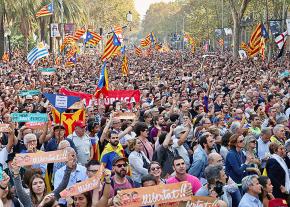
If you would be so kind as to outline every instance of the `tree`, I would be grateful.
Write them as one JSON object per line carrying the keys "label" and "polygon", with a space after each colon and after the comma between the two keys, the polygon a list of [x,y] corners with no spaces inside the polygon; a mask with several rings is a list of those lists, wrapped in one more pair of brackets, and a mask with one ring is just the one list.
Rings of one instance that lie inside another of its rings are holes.
{"label": "tree", "polygon": [[251,0],[242,0],[241,3],[236,3],[236,1],[234,0],[229,0],[232,15],[233,23],[233,55],[234,57],[238,57],[238,52],[240,44],[241,26],[241,21],[243,17],[247,7]]}

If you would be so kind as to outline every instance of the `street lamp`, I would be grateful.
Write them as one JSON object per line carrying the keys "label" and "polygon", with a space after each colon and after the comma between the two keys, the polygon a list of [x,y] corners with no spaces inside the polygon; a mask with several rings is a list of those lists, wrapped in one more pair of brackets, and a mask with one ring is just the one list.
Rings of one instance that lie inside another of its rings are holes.
{"label": "street lamp", "polygon": [[4,37],[5,35],[8,39],[8,44],[9,56],[9,60],[11,60],[11,42],[10,41],[11,31],[8,27],[5,31]]}
{"label": "street lamp", "polygon": [[128,22],[132,22],[133,20],[133,16],[131,12],[132,11],[129,11],[126,16]]}

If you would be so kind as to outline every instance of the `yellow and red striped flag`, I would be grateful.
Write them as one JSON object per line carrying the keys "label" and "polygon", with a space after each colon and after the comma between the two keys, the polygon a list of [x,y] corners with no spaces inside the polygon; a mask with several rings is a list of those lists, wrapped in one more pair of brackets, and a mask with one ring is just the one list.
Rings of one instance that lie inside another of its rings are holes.
{"label": "yellow and red striped flag", "polygon": [[77,41],[78,40],[85,34],[86,30],[83,28],[76,30],[75,34],[74,35],[74,40]]}
{"label": "yellow and red striped flag", "polygon": [[265,49],[266,45],[265,41],[266,41],[264,37],[262,37],[261,40],[260,45],[261,43],[260,47],[260,51],[262,58],[262,60],[265,60]]}
{"label": "yellow and red striped flag", "polygon": [[141,46],[144,47],[149,46],[151,43],[151,38],[149,33],[144,39],[141,39]]}
{"label": "yellow and red striped flag", "polygon": [[118,36],[122,34],[122,27],[120,26],[114,26],[114,33]]}
{"label": "yellow and red striped flag", "polygon": [[53,7],[53,3],[51,3],[47,5],[40,9],[36,14],[36,16],[37,18],[45,16],[52,15],[53,13],[53,9],[54,11]]}
{"label": "yellow and red striped flag", "polygon": [[121,69],[122,69],[122,75],[124,76],[128,76],[128,72],[129,74],[128,69],[129,69],[128,66],[129,68],[128,64],[128,60],[126,55],[124,55],[123,61]]}
{"label": "yellow and red striped flag", "polygon": [[86,39],[85,40],[85,44],[88,43],[93,45],[97,45],[102,38],[98,33],[90,31],[87,31]]}
{"label": "yellow and red striped flag", "polygon": [[113,34],[108,40],[105,47],[103,54],[101,58],[102,61],[104,61],[108,60],[121,45],[121,43],[118,38],[116,34],[113,31]]}
{"label": "yellow and red striped flag", "polygon": [[60,115],[60,114],[54,107],[52,110],[52,114],[53,120],[55,124],[61,124],[65,127],[66,131],[66,136],[72,134],[74,130],[75,126],[74,125],[76,121],[85,121],[85,111],[84,109],[80,109],[73,113],[65,113],[65,112]]}
{"label": "yellow and red striped flag", "polygon": [[251,58],[255,56],[260,52],[261,48],[262,29],[262,25],[261,23],[257,25],[257,26],[251,35],[250,41],[249,44],[250,49],[249,53],[249,57],[251,57]]}
{"label": "yellow and red striped flag", "polygon": [[5,62],[9,62],[9,52],[4,52],[3,57],[2,55],[2,60]]}
{"label": "yellow and red striped flag", "polygon": [[136,46],[134,46],[135,50],[135,54],[138,56],[142,56],[142,50]]}

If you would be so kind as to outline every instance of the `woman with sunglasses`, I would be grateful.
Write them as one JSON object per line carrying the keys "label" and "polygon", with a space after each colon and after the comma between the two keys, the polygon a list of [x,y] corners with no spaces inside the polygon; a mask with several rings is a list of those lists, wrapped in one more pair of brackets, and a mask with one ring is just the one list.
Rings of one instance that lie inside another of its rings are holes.
{"label": "woman with sunglasses", "polygon": [[133,150],[128,157],[129,161],[132,171],[132,178],[134,182],[135,187],[140,187],[141,185],[141,177],[147,174],[148,174],[148,170],[150,162],[148,158],[147,158],[145,154],[142,150],[143,146],[141,140],[137,139],[133,139],[130,143],[129,149],[132,150]]}
{"label": "woman with sunglasses", "polygon": [[244,154],[247,155],[247,154],[252,157],[250,164],[251,162],[252,167],[259,168],[261,163],[257,156],[256,150],[257,148],[257,142],[256,138],[252,135],[249,135],[245,137],[245,141]]}
{"label": "woman with sunglasses", "polygon": [[157,185],[162,184],[166,184],[166,180],[162,178],[161,179],[161,175],[162,171],[161,166],[158,162],[154,161],[152,161],[149,166],[148,173],[149,171],[149,174],[155,177],[157,181]]}
{"label": "woman with sunglasses", "polygon": [[225,163],[225,167],[227,176],[231,177],[237,184],[241,183],[243,177],[247,176],[247,174],[246,170],[249,166],[249,164],[250,160],[246,157],[242,151],[245,145],[244,142],[244,136],[239,134],[235,134],[230,137],[229,143],[230,149],[226,157]]}

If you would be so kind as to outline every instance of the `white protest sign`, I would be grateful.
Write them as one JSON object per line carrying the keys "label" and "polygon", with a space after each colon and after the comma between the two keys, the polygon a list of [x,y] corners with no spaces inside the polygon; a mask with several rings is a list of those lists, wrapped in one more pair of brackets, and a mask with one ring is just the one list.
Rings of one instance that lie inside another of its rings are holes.
{"label": "white protest sign", "polygon": [[55,107],[58,108],[69,108],[67,107],[68,103],[68,97],[66,96],[58,96],[57,94],[55,101]]}

